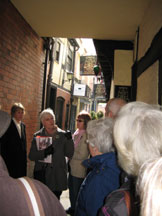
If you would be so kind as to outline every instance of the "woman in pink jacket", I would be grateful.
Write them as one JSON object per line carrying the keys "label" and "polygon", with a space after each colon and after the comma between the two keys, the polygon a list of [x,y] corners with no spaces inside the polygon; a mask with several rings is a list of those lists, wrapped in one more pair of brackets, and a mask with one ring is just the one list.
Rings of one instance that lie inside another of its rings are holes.
{"label": "woman in pink jacket", "polygon": [[86,129],[88,121],[92,120],[91,119],[91,117],[89,113],[85,111],[83,111],[79,113],[76,120],[77,122],[77,129],[74,133],[73,135],[74,147],[75,148],[73,157],[70,159],[69,164],[70,168],[69,177],[69,192],[71,207],[65,212],[71,215],[74,215],[76,201],[80,187],[87,173],[87,169],[82,165],[82,162],[89,157],[89,151],[88,146],[86,142],[87,137],[86,136]]}

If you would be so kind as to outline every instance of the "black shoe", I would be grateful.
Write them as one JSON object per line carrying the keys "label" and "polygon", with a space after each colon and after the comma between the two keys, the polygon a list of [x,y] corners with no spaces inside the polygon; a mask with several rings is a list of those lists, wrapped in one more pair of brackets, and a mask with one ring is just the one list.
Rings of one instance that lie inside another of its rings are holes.
{"label": "black shoe", "polygon": [[74,211],[71,207],[67,209],[66,212],[68,214],[72,216],[74,216]]}

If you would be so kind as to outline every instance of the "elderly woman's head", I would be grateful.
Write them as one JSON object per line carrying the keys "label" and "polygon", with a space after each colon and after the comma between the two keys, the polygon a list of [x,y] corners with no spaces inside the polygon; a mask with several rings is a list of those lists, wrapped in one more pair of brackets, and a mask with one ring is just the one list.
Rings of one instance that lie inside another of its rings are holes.
{"label": "elderly woman's head", "polygon": [[48,128],[51,129],[54,127],[55,123],[55,115],[52,109],[48,108],[44,110],[43,110],[40,115],[40,120],[43,125],[47,130]]}
{"label": "elderly woman's head", "polygon": [[128,174],[132,175],[137,176],[139,171],[140,166],[146,161],[152,158],[155,158],[161,155],[162,151],[162,112],[150,105],[142,102],[131,102],[121,108],[115,121],[114,126],[113,132],[114,136],[114,143],[116,147],[118,155],[118,160],[120,165]]}
{"label": "elderly woman's head", "polygon": [[[97,149],[98,152],[103,153],[107,153],[113,151],[114,151],[112,134],[113,128],[113,123],[112,119],[106,118],[105,119],[93,120],[92,120],[89,122],[88,123],[87,130],[86,128],[87,136],[88,140],[87,140],[89,144],[90,150],[91,152],[91,149]],[[96,156],[94,155],[90,154],[93,156]]]}

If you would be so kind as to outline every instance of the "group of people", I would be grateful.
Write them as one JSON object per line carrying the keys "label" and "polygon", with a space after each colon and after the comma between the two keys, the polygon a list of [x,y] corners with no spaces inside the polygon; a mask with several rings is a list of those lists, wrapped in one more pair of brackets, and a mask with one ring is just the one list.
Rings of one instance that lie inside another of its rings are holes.
{"label": "group of people", "polygon": [[[49,182],[44,184],[37,180],[26,177],[27,162],[26,145],[26,135],[25,126],[22,122],[23,115],[25,110],[21,103],[15,103],[11,109],[11,116],[7,113],[0,110],[0,192],[1,196],[0,207],[0,215],[8,216],[12,215],[17,216],[44,216],[46,215],[51,216],[56,215],[54,216],[66,215],[65,211],[57,198],[54,194],[50,189],[51,184]],[[52,150],[48,148],[48,150],[43,150],[39,151],[43,154],[32,154],[36,157],[35,161],[39,164],[38,160],[43,159],[50,154],[53,154]],[[49,130],[46,132],[52,135],[51,122],[52,122],[51,115],[47,114],[46,118],[41,119]],[[65,143],[66,137],[65,138],[61,136],[55,126],[55,130],[57,134],[56,139],[61,139],[61,142]],[[73,152],[73,144],[71,141],[70,150],[66,153],[71,156],[71,152]],[[35,144],[35,135],[32,142]],[[62,145],[61,149],[64,149],[63,143]],[[54,171],[51,167],[51,172],[55,172]]]}
{"label": "group of people", "polygon": [[90,169],[80,187],[75,205],[75,213],[71,212],[70,215],[81,216],[92,216],[96,215],[105,216],[109,215],[114,216],[139,215],[146,216],[150,214],[158,216],[162,214],[161,202],[162,174],[161,176],[162,161],[161,157],[162,151],[162,113],[160,108],[141,102],[133,102],[127,103],[123,100],[118,98],[108,100],[105,110],[105,118],[102,119],[89,121],[86,130],[86,134],[87,138],[86,142],[91,156],[83,161],[82,164],[85,168]]}
{"label": "group of people", "polygon": [[[35,162],[33,177],[37,180],[32,180],[36,186],[41,199],[45,202],[43,205],[44,215],[64,215],[68,214],[78,216],[86,216],[105,215],[116,216],[137,215],[146,216],[150,214],[157,216],[162,214],[161,199],[161,176],[162,161],[161,157],[162,151],[162,114],[161,110],[154,106],[141,102],[131,102],[127,103],[123,99],[117,98],[113,98],[108,101],[105,109],[105,117],[98,120],[91,120],[90,114],[85,111],[79,113],[76,120],[77,124],[77,128],[73,135],[58,128],[55,122],[55,115],[51,109],[46,109],[41,112],[40,116],[40,120],[43,126],[39,131],[34,134],[29,154],[29,159]],[[8,182],[3,183],[13,182],[9,187],[15,187],[15,180],[26,175],[27,158],[26,147],[26,137],[25,126],[22,121],[25,110],[21,103],[16,103],[11,110],[11,115],[12,119],[4,112],[0,110],[0,119],[2,123],[0,127],[0,141],[1,145],[0,152],[0,171],[5,174],[0,177],[0,182],[4,181],[4,177],[8,176]],[[70,208],[64,211],[59,201],[62,191],[69,187]],[[9,210],[3,207],[4,215],[8,215]],[[45,144],[39,148],[42,141]],[[0,188],[3,195],[5,190]],[[13,209],[15,204],[10,203]],[[51,207],[53,201],[55,205]],[[22,202],[22,207],[26,204]],[[55,207],[55,212],[51,213]]]}
{"label": "group of people", "polygon": [[161,110],[151,105],[141,102],[131,102],[121,107],[114,120],[113,133],[114,144],[117,152],[117,156],[118,164],[121,169],[121,183],[120,188],[107,195],[107,196],[102,207],[99,211],[99,216],[108,215],[140,215],[144,216],[149,215],[161,215],[162,213],[160,197],[161,189],[161,168],[160,166],[162,150],[162,137],[161,133],[162,127],[162,114]]}

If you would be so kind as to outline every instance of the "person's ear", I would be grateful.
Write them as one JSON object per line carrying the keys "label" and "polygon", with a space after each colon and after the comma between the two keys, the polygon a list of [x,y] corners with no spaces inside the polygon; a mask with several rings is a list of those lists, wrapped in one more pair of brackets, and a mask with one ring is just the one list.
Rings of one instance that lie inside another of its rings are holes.
{"label": "person's ear", "polygon": [[113,118],[113,114],[112,111],[109,111],[108,116],[109,118]]}

